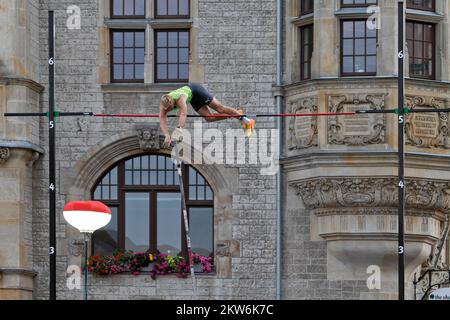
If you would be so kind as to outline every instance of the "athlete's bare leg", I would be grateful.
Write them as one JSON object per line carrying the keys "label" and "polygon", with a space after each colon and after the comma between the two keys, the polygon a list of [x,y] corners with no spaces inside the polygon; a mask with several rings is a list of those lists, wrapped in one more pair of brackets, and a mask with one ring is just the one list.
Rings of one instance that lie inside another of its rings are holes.
{"label": "athlete's bare leg", "polygon": [[208,105],[217,112],[221,114],[240,115],[242,115],[238,110],[230,107],[225,106],[219,101],[215,98],[213,98],[212,102]]}
{"label": "athlete's bare leg", "polygon": [[204,117],[204,119],[208,122],[215,122],[228,119],[229,118],[223,117],[210,117],[214,115],[206,105],[205,105],[197,111],[200,115]]}

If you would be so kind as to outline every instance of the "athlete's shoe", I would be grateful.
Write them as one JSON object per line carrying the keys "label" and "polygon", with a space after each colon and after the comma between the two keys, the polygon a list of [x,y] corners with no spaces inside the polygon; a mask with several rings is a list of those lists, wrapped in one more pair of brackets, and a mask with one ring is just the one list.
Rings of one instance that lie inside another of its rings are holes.
{"label": "athlete's shoe", "polygon": [[237,109],[238,113],[242,116],[238,119],[242,122],[243,127],[246,131],[247,137],[251,137],[253,135],[253,131],[255,127],[256,121],[247,117],[244,112],[245,112],[242,108],[238,108],[240,109]]}
{"label": "athlete's shoe", "polygon": [[244,122],[244,129],[246,129],[247,137],[251,137],[253,135],[253,131],[255,127],[256,123],[257,122],[253,119],[248,119],[248,123]]}

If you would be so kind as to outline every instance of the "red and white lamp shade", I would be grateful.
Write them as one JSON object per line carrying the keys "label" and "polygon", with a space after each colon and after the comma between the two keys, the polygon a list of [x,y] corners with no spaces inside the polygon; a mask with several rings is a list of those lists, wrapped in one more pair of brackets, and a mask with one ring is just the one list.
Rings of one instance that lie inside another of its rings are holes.
{"label": "red and white lamp shade", "polygon": [[98,201],[74,201],[66,204],[63,214],[65,219],[69,224],[77,229],[83,233],[92,233],[97,230],[105,226],[110,222],[111,218],[111,210],[107,206],[102,203]]}

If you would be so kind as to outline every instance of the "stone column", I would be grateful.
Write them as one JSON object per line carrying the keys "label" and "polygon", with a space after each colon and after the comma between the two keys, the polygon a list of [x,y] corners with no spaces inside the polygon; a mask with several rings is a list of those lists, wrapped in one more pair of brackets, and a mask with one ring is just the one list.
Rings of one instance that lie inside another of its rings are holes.
{"label": "stone column", "polygon": [[339,32],[338,19],[336,19],[335,12],[336,9],[334,1],[321,1],[320,3],[317,1],[314,13],[314,52],[312,60],[312,78],[334,77],[338,77],[340,73],[340,54],[339,43],[340,37]]}
{"label": "stone column", "polygon": [[436,73],[437,79],[444,81],[450,81],[450,67],[449,63],[450,59],[450,50],[448,40],[450,35],[449,30],[450,27],[449,22],[450,6],[447,1],[436,2],[437,8],[437,13],[441,14],[445,17],[438,25],[438,32],[436,42],[437,48],[436,46],[437,56],[436,58],[437,62],[436,69]]}
{"label": "stone column", "polygon": [[35,0],[26,1],[22,0],[5,0],[0,7],[0,38],[2,42],[0,49],[0,244],[0,300],[9,299],[31,299],[33,292],[33,279],[35,275],[32,262],[32,164],[43,153],[43,149],[39,147],[39,122],[38,118],[13,117],[4,117],[4,112],[39,112],[39,95],[43,88],[37,83],[38,77],[39,55],[39,47],[37,39],[39,39],[39,2]]}
{"label": "stone column", "polygon": [[0,300],[9,299],[31,299],[33,290],[33,279],[36,273],[32,271],[32,211],[31,200],[32,184],[31,186],[32,166],[33,162],[39,157],[39,153],[30,144],[30,149],[20,148],[13,148],[1,147],[0,141],[0,242],[2,245],[0,247]]}
{"label": "stone column", "polygon": [[377,58],[378,70],[378,76],[391,76],[397,74],[398,67],[397,63],[398,37],[398,18],[397,20],[398,12],[398,5],[396,1],[385,0],[379,2],[381,19],[378,31],[378,54]]}

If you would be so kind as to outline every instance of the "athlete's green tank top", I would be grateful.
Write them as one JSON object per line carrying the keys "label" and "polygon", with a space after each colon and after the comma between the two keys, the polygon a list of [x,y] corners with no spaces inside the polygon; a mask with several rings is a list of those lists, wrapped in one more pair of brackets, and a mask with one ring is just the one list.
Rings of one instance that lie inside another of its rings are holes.
{"label": "athlete's green tank top", "polygon": [[185,86],[170,92],[170,93],[167,94],[172,97],[176,103],[180,99],[181,95],[185,95],[187,97],[187,101],[185,102],[189,103],[191,102],[193,95],[191,88],[189,86]]}

